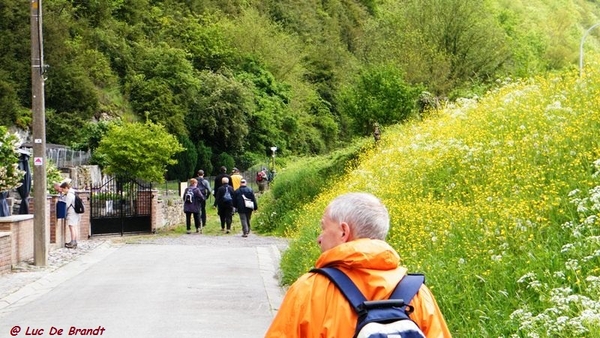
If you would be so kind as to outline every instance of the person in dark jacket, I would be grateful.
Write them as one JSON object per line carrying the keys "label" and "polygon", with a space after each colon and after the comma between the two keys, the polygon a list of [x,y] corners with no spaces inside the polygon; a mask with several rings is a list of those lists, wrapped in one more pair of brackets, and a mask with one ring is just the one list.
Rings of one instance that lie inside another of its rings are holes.
{"label": "person in dark jacket", "polygon": [[[222,180],[225,176],[228,180],[228,184],[231,185],[231,176],[227,173],[227,169],[225,166],[221,166],[219,172],[219,174],[215,177],[213,189],[213,193],[214,193],[216,197],[216,193],[221,185],[222,185],[223,180]],[[215,206],[217,205],[215,200]]]}
{"label": "person in dark jacket", "polygon": [[[253,211],[257,210],[258,207],[254,192],[251,188],[247,186],[246,180],[243,177],[240,182],[240,187],[236,190],[234,194],[234,207],[237,209],[242,227],[243,232],[242,237],[248,237],[251,227],[250,228],[251,216]],[[251,203],[247,202],[250,201]]]}
{"label": "person in dark jacket", "polygon": [[208,199],[212,193],[210,185],[208,181],[204,177],[204,170],[198,170],[196,179],[198,182],[197,186],[206,199],[201,201],[200,208],[200,218],[202,222],[202,226],[201,229],[206,226],[207,222],[206,205]]}
{"label": "person in dark jacket", "polygon": [[[189,180],[189,185],[184,191],[183,197],[184,203],[184,211],[186,215],[186,224],[187,234],[191,234],[191,216],[193,215],[194,220],[194,224],[196,228],[197,233],[201,231],[200,215],[199,215],[201,208],[201,201],[205,200],[200,190],[197,186],[198,181],[194,178]],[[191,194],[188,198],[188,191]]]}
{"label": "person in dark jacket", "polygon": [[221,186],[216,190],[215,199],[215,204],[217,208],[218,213],[220,217],[221,227],[221,231],[226,231],[226,233],[230,233],[232,221],[233,211],[234,205],[233,201],[234,193],[233,188],[229,184],[229,180],[227,177],[223,177]]}

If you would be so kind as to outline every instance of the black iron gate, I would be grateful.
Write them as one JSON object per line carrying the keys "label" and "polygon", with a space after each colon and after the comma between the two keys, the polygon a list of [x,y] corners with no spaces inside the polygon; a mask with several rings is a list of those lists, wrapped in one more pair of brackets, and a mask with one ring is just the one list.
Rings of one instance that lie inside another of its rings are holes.
{"label": "black iron gate", "polygon": [[152,232],[151,218],[152,212],[152,185],[138,180],[126,177],[114,177],[99,186],[93,186],[90,198],[91,230],[90,235],[123,233],[142,232]]}

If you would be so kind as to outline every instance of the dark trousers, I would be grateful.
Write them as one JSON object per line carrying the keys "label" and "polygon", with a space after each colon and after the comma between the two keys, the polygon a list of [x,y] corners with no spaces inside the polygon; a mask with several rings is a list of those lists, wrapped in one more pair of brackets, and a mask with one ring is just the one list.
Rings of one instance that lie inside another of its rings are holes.
{"label": "dark trousers", "polygon": [[191,230],[191,216],[193,215],[194,220],[194,224],[197,230],[201,226],[199,213],[185,212],[186,216],[186,228],[188,231]]}
{"label": "dark trousers", "polygon": [[218,208],[218,212],[220,219],[221,225],[221,229],[225,229],[230,230],[231,228],[233,211],[233,207],[229,206],[219,206]]}
{"label": "dark trousers", "polygon": [[202,201],[201,200],[200,211],[200,216],[202,223],[201,222],[203,228],[204,226],[205,228],[207,220],[206,209],[206,200]]}

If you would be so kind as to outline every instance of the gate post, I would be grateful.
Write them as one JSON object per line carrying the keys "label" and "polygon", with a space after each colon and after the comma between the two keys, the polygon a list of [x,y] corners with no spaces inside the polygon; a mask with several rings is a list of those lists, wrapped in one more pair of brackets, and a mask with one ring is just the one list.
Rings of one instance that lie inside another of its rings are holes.
{"label": "gate post", "polygon": [[82,200],[84,207],[84,212],[85,213],[81,214],[79,228],[80,233],[79,234],[79,238],[82,239],[86,238],[90,238],[91,234],[90,227],[90,217],[91,213],[90,202],[90,191],[81,191],[77,193]]}

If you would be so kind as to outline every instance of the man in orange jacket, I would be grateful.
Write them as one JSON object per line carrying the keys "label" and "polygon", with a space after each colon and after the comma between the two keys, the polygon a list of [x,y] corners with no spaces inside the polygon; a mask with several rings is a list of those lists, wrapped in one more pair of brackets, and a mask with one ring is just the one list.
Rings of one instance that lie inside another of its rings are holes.
{"label": "man in orange jacket", "polygon": [[[368,193],[348,193],[333,200],[327,207],[321,220],[321,231],[318,240],[322,252],[315,265],[316,269],[328,266],[336,267],[349,276],[366,298],[370,300],[388,299],[399,281],[407,272],[406,268],[399,266],[400,260],[398,253],[384,241],[389,229],[389,215],[387,210],[378,198]],[[314,337],[345,338],[354,336],[357,319],[357,315],[337,287],[325,276],[315,273],[307,273],[300,277],[289,289],[278,312],[265,337]],[[428,338],[435,337],[451,337],[448,327],[431,291],[423,284],[411,303],[415,310],[410,316]]]}

